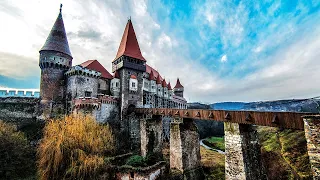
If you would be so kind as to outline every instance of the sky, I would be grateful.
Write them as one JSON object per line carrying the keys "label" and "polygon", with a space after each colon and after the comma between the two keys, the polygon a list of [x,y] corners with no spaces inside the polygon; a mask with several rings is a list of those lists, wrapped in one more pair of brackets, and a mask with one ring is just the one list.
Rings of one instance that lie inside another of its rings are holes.
{"label": "sky", "polygon": [[320,0],[263,0],[259,1],[249,0],[149,0],[65,0],[61,1],[53,0],[0,0],[0,86],[15,88],[39,88],[40,81],[40,69],[38,65],[39,51],[43,45],[58,14],[60,3],[63,4],[62,12],[71,52],[73,56],[73,65],[79,64],[89,59],[97,59],[111,73],[111,61],[115,58],[126,23],[130,16],[132,21],[142,53],[148,64],[158,70],[167,81],[174,85],[178,76],[185,89],[185,97],[190,102],[199,102],[208,103],[228,101],[256,101],[307,98],[320,95],[320,30]]}

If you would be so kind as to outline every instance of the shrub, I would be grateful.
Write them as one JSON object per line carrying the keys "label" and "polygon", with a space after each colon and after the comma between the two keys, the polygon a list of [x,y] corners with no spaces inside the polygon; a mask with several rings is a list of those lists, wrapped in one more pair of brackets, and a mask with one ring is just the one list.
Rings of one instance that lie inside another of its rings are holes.
{"label": "shrub", "polygon": [[31,146],[22,132],[17,131],[17,129],[14,125],[0,121],[0,179],[19,179],[26,178],[30,176],[35,174],[35,151],[32,146]]}
{"label": "shrub", "polygon": [[137,155],[134,155],[132,156],[127,160],[126,165],[129,165],[135,167],[143,167],[147,165],[146,162],[145,158],[141,156]]}
{"label": "shrub", "polygon": [[110,127],[107,125],[99,125],[91,116],[85,115],[81,115],[77,116],[69,116],[56,120],[52,120],[48,122],[44,129],[44,137],[41,142],[38,149],[39,163],[38,161],[39,174],[41,179],[87,179],[94,178],[99,175],[101,168],[105,165],[104,156],[110,156],[114,150],[114,142],[112,133]]}

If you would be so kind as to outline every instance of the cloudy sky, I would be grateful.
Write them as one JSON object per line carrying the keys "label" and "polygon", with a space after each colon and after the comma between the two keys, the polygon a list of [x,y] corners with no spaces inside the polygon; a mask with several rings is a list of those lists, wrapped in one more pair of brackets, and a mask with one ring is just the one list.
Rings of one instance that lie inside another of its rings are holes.
{"label": "cloudy sky", "polygon": [[176,77],[180,78],[182,83],[185,87],[185,95],[188,101],[212,102],[229,101],[253,101],[311,97],[320,95],[320,0],[266,0],[262,1],[246,0],[194,0],[187,2],[183,0],[173,1],[169,0],[78,0],[0,0],[0,86],[15,88],[39,88],[39,82],[40,70],[38,66],[38,52],[44,43],[59,12],[59,4],[64,3],[62,12],[70,46],[74,58],[73,66],[89,59],[98,59],[111,73],[111,62],[115,57],[127,19],[131,17],[142,52],[148,63],[160,72],[171,83],[175,84]]}

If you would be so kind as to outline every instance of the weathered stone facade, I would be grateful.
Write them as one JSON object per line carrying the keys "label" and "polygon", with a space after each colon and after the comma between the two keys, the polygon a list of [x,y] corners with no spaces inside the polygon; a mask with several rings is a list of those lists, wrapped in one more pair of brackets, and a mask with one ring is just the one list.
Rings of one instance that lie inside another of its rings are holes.
{"label": "weathered stone facade", "polygon": [[158,154],[162,154],[162,144],[163,140],[162,135],[162,117],[160,116],[152,116],[154,117],[147,118],[147,117],[140,120],[140,124],[141,144],[141,155],[145,157],[148,153],[152,152]]}
{"label": "weathered stone facade", "polygon": [[37,120],[37,116],[39,116],[39,107],[40,99],[38,98],[33,98],[27,97],[29,98],[15,97],[9,97],[5,98],[0,98],[0,120],[2,120],[6,122],[10,122],[15,124],[19,127],[29,124],[29,123]]}
{"label": "weathered stone facade", "polygon": [[184,175],[185,179],[202,179],[204,178],[202,170],[200,161],[201,157],[200,156],[199,135],[196,127],[192,119],[185,119],[181,120],[176,120],[173,122],[171,122],[170,131],[170,168],[180,170]]}
{"label": "weathered stone facade", "polygon": [[320,116],[318,115],[316,116],[305,116],[303,117],[305,130],[305,135],[307,142],[307,148],[309,157],[314,180],[319,180],[320,178]]}
{"label": "weathered stone facade", "polygon": [[259,144],[257,131],[254,126],[250,125],[241,124],[225,122],[224,124],[225,134],[225,171],[227,180],[255,180],[259,179],[260,180],[267,179],[261,160],[260,144]]}

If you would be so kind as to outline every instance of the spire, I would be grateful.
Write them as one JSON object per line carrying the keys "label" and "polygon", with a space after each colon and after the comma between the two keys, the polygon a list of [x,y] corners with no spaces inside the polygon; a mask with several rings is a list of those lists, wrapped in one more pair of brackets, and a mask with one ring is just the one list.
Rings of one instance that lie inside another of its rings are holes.
{"label": "spire", "polygon": [[172,90],[172,88],[170,82],[169,82],[167,86],[168,88],[168,90]]}
{"label": "spire", "polygon": [[63,53],[68,55],[72,57],[69,47],[67,38],[66,34],[63,20],[62,15],[62,4],[60,4],[60,11],[58,16],[55,22],[45,43],[41,49],[40,52],[46,50],[51,51],[55,51]]}
{"label": "spire", "polygon": [[151,71],[149,76],[149,80],[155,80],[155,77],[152,70]]}
{"label": "spire", "polygon": [[140,49],[136,36],[131,20],[131,18],[130,18],[127,23],[124,31],[120,45],[116,56],[115,60],[124,55],[134,58],[144,61],[146,61],[142,55]]}
{"label": "spire", "polygon": [[162,82],[162,87],[167,87],[167,84],[164,78]]}
{"label": "spire", "polygon": [[183,88],[183,87],[180,82],[179,78],[177,78],[177,80],[176,84],[174,88]]}
{"label": "spire", "polygon": [[159,74],[156,80],[156,84],[161,84],[161,81],[160,76]]}

